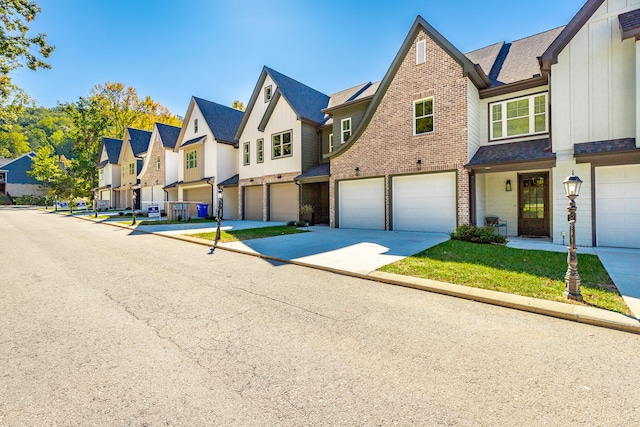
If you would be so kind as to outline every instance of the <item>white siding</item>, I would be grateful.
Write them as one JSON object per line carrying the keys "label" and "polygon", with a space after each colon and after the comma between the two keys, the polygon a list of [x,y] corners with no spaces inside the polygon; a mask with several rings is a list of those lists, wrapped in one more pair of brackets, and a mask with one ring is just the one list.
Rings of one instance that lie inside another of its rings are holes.
{"label": "white siding", "polygon": [[481,114],[481,104],[478,91],[475,85],[469,80],[467,80],[468,92],[468,159],[471,159],[477,151],[481,143],[481,125],[483,122]]}
{"label": "white siding", "polygon": [[552,66],[551,91],[553,98],[552,120],[554,152],[572,152],[575,143],[624,138],[635,136],[635,44],[634,40],[621,41],[618,15],[636,8],[639,2],[628,0],[607,0],[597,11],[559,55],[557,64]]}
{"label": "white siding", "polygon": [[238,151],[239,150],[230,145],[217,143],[217,155],[218,161],[216,179],[218,183],[223,181],[237,174],[238,172],[238,163],[237,161]]}
{"label": "white siding", "polygon": [[551,194],[553,198],[552,206],[553,210],[552,236],[555,244],[562,244],[562,237],[561,233],[564,231],[566,235],[564,244],[568,243],[568,239],[569,225],[567,219],[567,207],[569,201],[565,194],[563,181],[574,171],[577,176],[583,181],[579,196],[576,200],[577,209],[576,232],[576,244],[579,246],[592,246],[592,207],[591,168],[589,164],[577,164],[571,159],[558,158],[556,167],[552,171],[551,183],[552,187]]}
{"label": "white siding", "polygon": [[[243,165],[243,155],[238,155],[238,167],[240,179],[253,178],[262,176],[301,171],[302,159],[302,126],[296,114],[284,98],[280,97],[263,132],[258,131],[259,125],[269,104],[264,102],[264,87],[272,85],[272,94],[276,89],[275,83],[267,76],[254,106],[247,121],[246,125],[239,141],[240,146],[249,141],[250,149],[250,165]],[[282,132],[292,130],[292,156],[283,158],[272,159],[272,144],[271,139],[273,134]],[[256,162],[256,140],[264,138],[264,160],[261,164]]]}
{"label": "white siding", "polygon": [[176,153],[171,150],[165,150],[165,181],[166,185],[174,183],[178,180],[180,161],[180,154]]}
{"label": "white siding", "polygon": [[[478,209],[476,213],[478,226],[485,226],[485,217],[488,215],[496,215],[502,220],[507,222],[507,235],[512,236],[518,236],[518,172],[502,172],[496,173],[478,174],[476,184]],[[506,181],[511,180],[511,185],[512,191],[506,192]]]}

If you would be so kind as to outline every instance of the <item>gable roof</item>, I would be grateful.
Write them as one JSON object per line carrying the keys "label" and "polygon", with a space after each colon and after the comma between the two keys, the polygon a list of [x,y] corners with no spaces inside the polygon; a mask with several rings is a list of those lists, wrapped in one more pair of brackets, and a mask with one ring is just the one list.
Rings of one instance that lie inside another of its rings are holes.
{"label": "gable roof", "polygon": [[358,139],[366,128],[368,124],[387,91],[398,70],[408,53],[418,33],[421,29],[449,55],[460,64],[464,76],[468,77],[478,89],[483,89],[489,87],[491,83],[481,66],[472,62],[428,23],[425,19],[418,15],[403,42],[391,65],[386,73],[374,95],[364,115],[362,120],[348,140],[327,156],[333,157],[348,149],[352,143]]}
{"label": "gable roof", "polygon": [[33,158],[35,156],[35,152],[31,152],[14,159],[9,159],[9,161],[2,165],[2,170],[7,171],[7,183],[14,184],[40,184],[40,182],[26,172],[31,171]]}
{"label": "gable roof", "polygon": [[583,26],[593,15],[605,0],[588,0],[556,38],[548,47],[539,58],[539,62],[543,73],[547,73],[551,70],[551,66],[557,63],[558,56]]}
{"label": "gable roof", "polygon": [[155,123],[159,135],[163,145],[165,148],[174,149],[177,142],[178,138],[181,128],[174,126],[161,123]]}
{"label": "gable roof", "polygon": [[295,112],[299,120],[307,120],[319,125],[324,119],[323,109],[327,107],[329,100],[328,96],[283,74],[276,71],[268,67],[264,66],[253,92],[242,120],[239,125],[235,135],[236,140],[240,138],[250,115],[261,93],[262,86],[267,76],[267,75],[274,81],[276,88],[272,95],[272,99],[260,123],[264,125],[269,118],[279,98],[283,97]]}
{"label": "gable roof", "polygon": [[640,8],[632,11],[620,14],[618,18],[620,27],[622,32],[622,39],[624,40],[630,38],[636,38],[640,36]]}
{"label": "gable roof", "polygon": [[234,135],[244,115],[244,112],[196,97],[192,97],[193,101],[196,103],[208,126],[217,141],[230,143],[236,146],[237,140]]}
{"label": "gable roof", "polygon": [[138,157],[139,155],[147,152],[151,138],[151,132],[146,131],[133,128],[126,128],[130,138],[129,144],[130,143],[134,156]]}
{"label": "gable roof", "polygon": [[102,140],[102,150],[106,150],[108,160],[103,162],[99,163],[99,167],[103,167],[107,164],[118,164],[118,160],[122,145],[123,141],[118,139],[103,137]]}

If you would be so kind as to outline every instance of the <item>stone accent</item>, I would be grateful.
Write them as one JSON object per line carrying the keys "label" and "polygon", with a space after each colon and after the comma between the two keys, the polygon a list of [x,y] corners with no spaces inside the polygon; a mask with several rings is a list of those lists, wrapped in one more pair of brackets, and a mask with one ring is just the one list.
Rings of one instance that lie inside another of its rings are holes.
{"label": "stone accent", "polygon": [[293,172],[273,175],[269,175],[251,178],[241,179],[239,180],[238,189],[238,218],[244,219],[242,215],[244,201],[242,195],[242,189],[246,186],[252,186],[263,185],[263,221],[267,221],[268,211],[269,208],[267,186],[270,184],[277,184],[294,182],[294,178],[301,174],[301,170],[296,172]]}
{"label": "stone accent", "polygon": [[46,189],[39,184],[17,184],[7,183],[7,192],[12,198],[29,195],[34,196],[41,196],[46,194]]}
{"label": "stone accent", "polygon": [[[342,153],[331,159],[330,198],[330,226],[336,227],[336,181],[356,178],[355,167],[359,168],[358,177],[385,177],[386,189],[386,228],[390,229],[389,177],[395,175],[457,170],[457,220],[459,224],[469,222],[469,178],[464,166],[468,161],[468,151],[467,78],[463,76],[462,67],[421,29],[412,44],[366,128],[358,140]],[[413,102],[430,96],[434,97],[434,131],[429,134],[413,136]],[[415,46],[417,40],[426,40],[426,63],[416,65]]]}
{"label": "stone accent", "polygon": [[[165,183],[165,175],[166,162],[165,149],[159,137],[158,136],[154,142],[153,140],[151,152],[147,154],[147,158],[148,164],[144,174],[141,176],[140,180],[141,186],[145,187],[157,185],[165,186],[172,183]],[[159,155],[161,159],[160,169],[156,169],[156,160]]]}

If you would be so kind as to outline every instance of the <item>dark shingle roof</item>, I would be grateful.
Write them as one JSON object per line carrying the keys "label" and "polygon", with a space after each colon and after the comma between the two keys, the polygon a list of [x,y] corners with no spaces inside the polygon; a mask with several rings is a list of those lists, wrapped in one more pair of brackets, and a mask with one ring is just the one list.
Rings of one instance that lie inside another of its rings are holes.
{"label": "dark shingle roof", "polygon": [[158,130],[158,133],[162,141],[164,147],[167,148],[174,149],[177,142],[178,138],[181,128],[179,127],[168,125],[161,123],[155,123]]}
{"label": "dark shingle roof", "polygon": [[239,174],[237,174],[223,181],[218,184],[219,187],[226,186],[238,185],[239,181]]}
{"label": "dark shingle roof", "polygon": [[197,137],[185,142],[180,146],[183,147],[197,143],[201,141],[206,138],[206,134],[205,136],[201,136]]}
{"label": "dark shingle roof", "polygon": [[118,139],[103,137],[103,145],[106,150],[108,158],[107,162],[113,164],[117,164],[123,141]]}
{"label": "dark shingle roof", "polygon": [[32,152],[12,160],[2,166],[2,169],[7,171],[7,181],[11,184],[40,184],[40,182],[26,172],[31,171],[32,165],[32,159],[36,154]]}
{"label": "dark shingle roof", "polygon": [[298,181],[312,178],[316,178],[321,177],[330,176],[330,163],[321,163],[311,168],[302,174],[295,177],[294,180]]}
{"label": "dark shingle roof", "polygon": [[143,153],[145,153],[148,149],[151,137],[151,132],[141,130],[132,128],[127,128],[130,138],[130,143],[134,156],[138,156]]}
{"label": "dark shingle roof", "polygon": [[548,138],[542,139],[493,145],[480,147],[467,166],[473,166],[494,165],[504,163],[510,163],[537,160],[555,159],[556,155],[550,149],[550,142]]}
{"label": "dark shingle roof", "polygon": [[597,154],[602,154],[626,151],[638,150],[635,138],[623,138],[625,139],[609,140],[585,143],[579,143],[574,145],[574,155]]}
{"label": "dark shingle roof", "polygon": [[265,66],[264,69],[276,84],[277,88],[295,111],[301,118],[320,123],[324,120],[324,115],[321,110],[327,107],[329,102],[329,97],[326,95],[299,82],[272,69]]}
{"label": "dark shingle roof", "polygon": [[216,140],[234,143],[238,143],[234,136],[236,131],[242,119],[244,112],[196,97],[193,97]]}
{"label": "dark shingle roof", "polygon": [[538,59],[560,34],[565,27],[560,27],[508,43],[501,42],[465,54],[470,60],[481,65],[482,69],[489,74],[492,86],[497,86],[529,79],[541,74],[540,65]]}
{"label": "dark shingle roof", "polygon": [[640,8],[632,11],[619,15],[619,21],[620,27],[622,31],[622,38],[625,39],[636,36],[640,35]]}

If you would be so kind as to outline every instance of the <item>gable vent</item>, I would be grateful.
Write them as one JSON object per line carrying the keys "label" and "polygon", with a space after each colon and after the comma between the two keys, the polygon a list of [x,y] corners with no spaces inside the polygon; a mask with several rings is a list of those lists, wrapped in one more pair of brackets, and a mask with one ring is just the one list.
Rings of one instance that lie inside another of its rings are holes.
{"label": "gable vent", "polygon": [[416,41],[416,64],[422,64],[426,62],[426,40]]}

